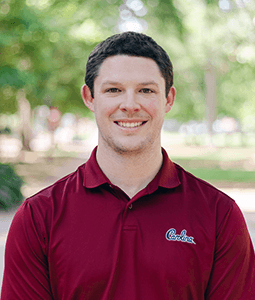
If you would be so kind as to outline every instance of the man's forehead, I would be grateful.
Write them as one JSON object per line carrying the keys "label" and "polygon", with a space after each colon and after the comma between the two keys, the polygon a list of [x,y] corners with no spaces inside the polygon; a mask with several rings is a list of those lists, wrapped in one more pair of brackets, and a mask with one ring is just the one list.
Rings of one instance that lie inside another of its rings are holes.
{"label": "man's forehead", "polygon": [[124,54],[118,54],[110,56],[109,56],[105,58],[100,66],[100,69],[106,62],[110,61],[108,60],[115,61],[117,64],[117,60],[118,62],[119,58],[123,58],[131,61],[133,59],[137,59],[135,60],[140,61],[145,60],[150,61],[156,64],[157,65],[156,61],[149,57],[143,56],[130,55]]}
{"label": "man's forehead", "polygon": [[141,80],[141,83],[149,82],[153,82],[156,75],[160,75],[160,77],[163,77],[160,69],[156,62],[152,58],[140,56],[126,55],[116,55],[107,57],[103,62],[100,67],[98,71],[97,77],[102,75],[110,78],[108,80],[106,77],[104,81],[110,81],[114,82],[114,81],[118,82],[118,77],[124,73],[125,73],[126,77],[130,73],[134,73],[135,69],[137,73],[142,74],[145,78],[147,74],[147,79]]}

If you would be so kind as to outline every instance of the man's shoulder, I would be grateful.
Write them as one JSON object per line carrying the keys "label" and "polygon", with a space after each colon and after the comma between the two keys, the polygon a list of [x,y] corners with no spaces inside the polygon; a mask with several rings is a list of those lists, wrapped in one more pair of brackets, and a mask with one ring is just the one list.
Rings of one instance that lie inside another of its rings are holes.
{"label": "man's shoulder", "polygon": [[36,205],[38,202],[46,204],[46,202],[50,202],[54,200],[56,201],[58,199],[62,197],[64,193],[71,193],[81,185],[82,186],[84,174],[85,164],[80,165],[75,171],[61,178],[52,184],[42,189],[33,195],[27,198],[26,201],[33,205],[34,204]]}

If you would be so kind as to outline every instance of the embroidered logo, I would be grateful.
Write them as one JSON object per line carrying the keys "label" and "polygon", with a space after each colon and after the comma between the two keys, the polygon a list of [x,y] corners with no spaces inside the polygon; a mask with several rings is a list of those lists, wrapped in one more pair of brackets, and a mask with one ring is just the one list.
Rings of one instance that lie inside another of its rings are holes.
{"label": "embroidered logo", "polygon": [[197,244],[194,241],[194,237],[186,235],[187,231],[185,229],[181,231],[181,234],[176,234],[176,230],[173,228],[172,228],[167,231],[165,236],[168,241],[177,241],[186,242],[192,244]]}

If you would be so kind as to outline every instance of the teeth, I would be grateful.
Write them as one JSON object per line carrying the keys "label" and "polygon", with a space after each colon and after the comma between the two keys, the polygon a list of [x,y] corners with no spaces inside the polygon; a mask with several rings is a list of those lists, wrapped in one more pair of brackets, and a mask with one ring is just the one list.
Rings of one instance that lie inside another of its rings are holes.
{"label": "teeth", "polygon": [[134,122],[130,123],[118,122],[118,125],[122,126],[120,127],[131,128],[137,127],[143,124],[141,123],[143,122]]}

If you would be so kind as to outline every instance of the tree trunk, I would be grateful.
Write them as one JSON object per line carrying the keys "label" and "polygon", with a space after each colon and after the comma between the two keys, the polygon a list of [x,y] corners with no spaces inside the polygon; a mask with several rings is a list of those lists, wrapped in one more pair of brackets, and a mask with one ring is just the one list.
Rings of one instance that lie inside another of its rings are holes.
{"label": "tree trunk", "polygon": [[31,151],[30,145],[31,135],[32,137],[31,118],[31,107],[29,102],[26,98],[26,96],[24,90],[19,90],[16,97],[18,104],[19,113],[20,119],[20,132],[22,139],[22,150]]}
{"label": "tree trunk", "polygon": [[205,72],[205,76],[206,94],[206,113],[207,121],[208,131],[210,138],[210,146],[213,146],[213,124],[216,118],[216,77],[215,70],[211,64],[209,63],[207,68]]}

